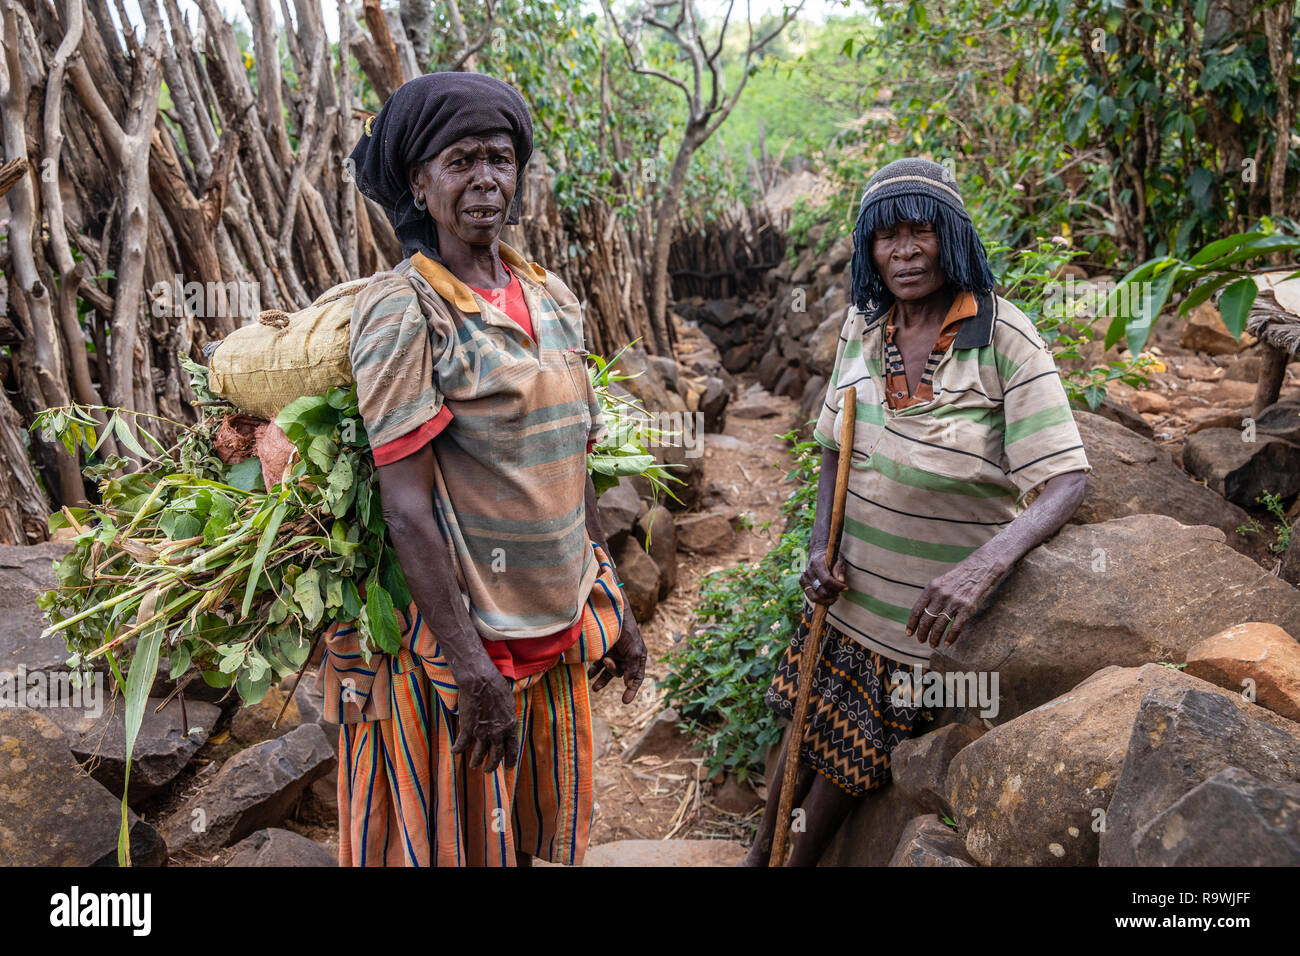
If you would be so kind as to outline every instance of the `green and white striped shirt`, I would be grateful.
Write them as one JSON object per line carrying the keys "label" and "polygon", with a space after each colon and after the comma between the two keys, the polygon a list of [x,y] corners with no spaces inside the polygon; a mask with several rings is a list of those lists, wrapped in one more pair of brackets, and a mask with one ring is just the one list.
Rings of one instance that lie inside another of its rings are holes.
{"label": "green and white striped shirt", "polygon": [[1018,516],[1024,495],[1057,474],[1090,469],[1053,357],[1029,318],[1006,299],[989,294],[978,297],[978,313],[964,320],[956,338],[934,371],[934,399],[896,411],[886,405],[883,369],[883,314],[870,315],[850,307],[841,333],[834,368],[813,437],[824,446],[838,451],[844,388],[857,386],[857,400],[853,458],[840,552],[845,557],[848,588],[828,611],[829,622],[867,647],[905,665],[928,663],[931,647],[903,633],[911,610],[925,586],[976,550]]}

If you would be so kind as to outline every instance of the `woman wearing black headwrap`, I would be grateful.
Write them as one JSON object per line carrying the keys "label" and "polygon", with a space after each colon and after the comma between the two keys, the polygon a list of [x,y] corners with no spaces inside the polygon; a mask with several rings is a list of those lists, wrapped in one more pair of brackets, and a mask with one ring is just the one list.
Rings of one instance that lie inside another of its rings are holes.
{"label": "woman wearing black headwrap", "polygon": [[384,517],[414,601],[398,613],[404,628],[401,653],[364,660],[359,634],[345,629],[328,635],[324,674],[326,714],[340,720],[340,862],[346,865],[509,865],[535,857],[580,864],[592,815],[591,716],[586,676],[597,691],[616,676],[625,680],[624,703],[631,702],[643,677],[646,651],[606,551],[585,456],[606,431],[584,359],[581,305],[561,281],[499,240],[502,225],[517,222],[525,166],[532,150],[532,126],[522,97],[504,82],[480,74],[433,73],[403,84],[375,116],[351,156],[357,188],[384,207],[408,257],[390,271],[376,274],[357,298],[351,326],[351,357],[360,407],[376,463]]}

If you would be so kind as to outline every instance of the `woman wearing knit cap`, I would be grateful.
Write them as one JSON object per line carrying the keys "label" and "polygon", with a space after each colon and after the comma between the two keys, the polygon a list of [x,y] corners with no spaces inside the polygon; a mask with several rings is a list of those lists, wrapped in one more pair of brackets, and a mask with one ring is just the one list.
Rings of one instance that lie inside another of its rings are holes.
{"label": "woman wearing knit cap", "polygon": [[[809,563],[800,580],[807,600],[803,620],[766,695],[778,715],[791,716],[813,603],[828,604],[826,632],[811,691],[795,804],[803,810],[803,827],[796,828],[789,865],[815,865],[858,797],[888,780],[890,752],[914,731],[924,701],[912,695],[935,647],[958,640],[971,616],[1022,556],[1062,527],[1082,500],[1087,459],[1051,354],[1026,314],[996,294],[984,249],[946,167],[921,159],[901,159],[882,168],[867,183],[853,235],[852,293],[829,385],[813,435],[823,448]],[[831,506],[840,453],[853,455],[843,532],[835,568],[826,566]],[[764,866],[770,851],[780,787],[773,785],[763,821],[746,863]],[[855,414],[853,449],[838,448],[842,415]],[[848,386],[857,387],[856,409],[841,407]],[[789,744],[784,752],[773,780],[781,781]],[[1023,507],[1024,496],[1042,487],[1031,505]]]}
{"label": "woman wearing knit cap", "polygon": [[525,103],[511,86],[480,74],[433,73],[403,84],[369,123],[350,160],[358,189],[385,208],[407,257],[390,271],[376,273],[357,297],[352,320],[350,355],[391,539],[414,601],[398,614],[404,631],[399,654],[366,656],[355,628],[330,632],[322,672],[327,718],[341,723],[339,759],[340,864],[344,865],[512,865],[538,858],[570,864],[581,863],[593,811],[591,714],[588,693],[619,677],[629,704],[642,681],[646,651],[605,549],[585,454],[605,434],[600,408],[587,374],[580,303],[558,278],[499,240],[502,225],[517,222],[525,167],[532,149],[532,127]]}

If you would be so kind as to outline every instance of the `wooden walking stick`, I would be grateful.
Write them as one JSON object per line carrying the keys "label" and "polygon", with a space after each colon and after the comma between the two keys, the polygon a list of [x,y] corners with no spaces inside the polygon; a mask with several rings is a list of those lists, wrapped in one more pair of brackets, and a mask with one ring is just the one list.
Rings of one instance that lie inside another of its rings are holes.
{"label": "wooden walking stick", "polygon": [[[810,694],[810,687],[821,652],[821,644],[828,606],[816,603],[809,633],[804,645],[799,668],[799,680],[784,768],[784,772],[769,867],[782,867],[784,863],[801,746]],[[833,574],[838,550],[837,545],[843,521],[852,454],[856,414],[856,387],[849,387],[844,394],[842,406],[844,410],[840,438],[840,448],[827,550],[826,569]]]}

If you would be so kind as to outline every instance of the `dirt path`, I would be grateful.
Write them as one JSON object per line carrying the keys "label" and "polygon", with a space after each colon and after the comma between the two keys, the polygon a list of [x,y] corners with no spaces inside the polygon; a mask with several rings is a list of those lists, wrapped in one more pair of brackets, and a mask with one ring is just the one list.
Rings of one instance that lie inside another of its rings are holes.
{"label": "dirt path", "polygon": [[749,521],[736,533],[732,552],[718,555],[690,555],[679,551],[677,586],[641,627],[649,652],[647,680],[634,704],[625,707],[609,687],[596,698],[594,710],[605,728],[597,728],[597,759],[595,765],[596,811],[591,843],[597,844],[626,839],[747,837],[756,825],[756,814],[766,793],[764,787],[729,788],[727,804],[733,811],[721,809],[712,801],[721,780],[701,784],[703,758],[684,736],[657,754],[626,762],[622,756],[665,705],[659,683],[669,670],[663,660],[676,641],[683,640],[691,627],[701,578],[711,572],[761,558],[772,546],[781,531],[779,508],[794,486],[784,480],[789,468],[788,446],[777,438],[795,425],[798,405],[786,398],[766,399],[781,414],[755,420],[729,415],[723,435],[706,435],[704,446],[706,508],[730,515],[747,514]]}

